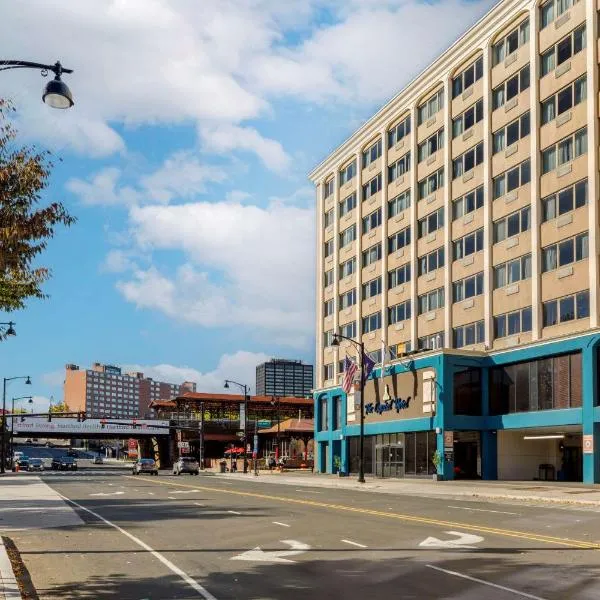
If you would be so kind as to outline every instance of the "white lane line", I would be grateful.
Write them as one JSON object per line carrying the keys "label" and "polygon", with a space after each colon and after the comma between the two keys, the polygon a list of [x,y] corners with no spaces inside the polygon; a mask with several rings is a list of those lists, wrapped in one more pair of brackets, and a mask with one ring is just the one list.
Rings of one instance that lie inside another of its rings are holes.
{"label": "white lane line", "polygon": [[322,492],[320,491],[305,489],[296,489],[297,492],[310,493],[316,494],[320,494]]}
{"label": "white lane line", "polygon": [[237,511],[231,510],[226,511],[231,514],[240,515],[243,513]]}
{"label": "white lane line", "polygon": [[468,507],[454,506],[448,505],[448,508],[452,508],[457,509],[473,511],[484,512],[511,515],[521,516],[521,513],[510,512],[493,510],[487,509],[483,509]]}
{"label": "white lane line", "polygon": [[285,527],[291,527],[290,525],[285,523],[275,521],[271,523]]}
{"label": "white lane line", "polygon": [[461,578],[501,590],[532,600],[546,600],[544,598],[511,588],[490,582],[454,571],[448,570],[429,564],[425,567],[450,575]]}
{"label": "white lane line", "polygon": [[353,541],[352,540],[342,539],[341,541],[347,544],[362,548],[367,548],[367,546]]}
{"label": "white lane line", "polygon": [[177,498],[172,496],[168,496],[167,499],[176,500],[177,500]]}
{"label": "white lane line", "polygon": [[194,501],[194,505],[201,507],[204,507],[205,505],[201,503],[195,502]]}
{"label": "white lane line", "polygon": [[205,600],[218,600],[212,594],[181,569],[157,551],[141,540],[124,529],[101,516],[101,515],[89,509],[61,494],[56,492],[61,497],[68,503],[92,515],[111,527],[118,531],[148,552],[167,567],[167,568],[180,577]]}

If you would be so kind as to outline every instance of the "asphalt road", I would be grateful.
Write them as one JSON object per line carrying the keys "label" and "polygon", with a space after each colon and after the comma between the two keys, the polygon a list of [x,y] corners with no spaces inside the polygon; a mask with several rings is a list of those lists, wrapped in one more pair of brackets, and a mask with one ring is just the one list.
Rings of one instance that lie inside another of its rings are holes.
{"label": "asphalt road", "polygon": [[600,554],[600,515],[596,511],[412,497],[318,488],[306,488],[201,476],[132,477],[99,469],[85,473],[43,475],[44,482],[71,501],[77,517],[72,524],[48,529],[28,528],[10,533],[26,565],[41,599],[219,599],[349,599],[378,598],[474,600],[542,599],[595,600],[600,596],[598,569]]}

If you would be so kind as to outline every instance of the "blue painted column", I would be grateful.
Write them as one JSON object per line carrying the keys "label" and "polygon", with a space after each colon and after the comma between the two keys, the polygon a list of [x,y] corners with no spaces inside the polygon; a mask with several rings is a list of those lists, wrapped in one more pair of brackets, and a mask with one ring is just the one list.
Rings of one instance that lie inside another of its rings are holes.
{"label": "blue painted column", "polygon": [[597,366],[598,338],[594,338],[582,351],[582,427],[584,436],[593,435],[593,453],[585,453],[585,443],[583,457],[583,482],[589,484],[600,483],[600,424],[594,422],[594,408],[596,404],[598,379]]}
{"label": "blue painted column", "polygon": [[[487,480],[496,480],[498,476],[497,451],[497,431],[485,429],[481,431],[481,459],[482,479]],[[489,368],[481,368],[482,380],[482,411],[483,421],[487,423],[487,418],[490,414],[490,408],[489,403],[490,399],[489,378],[490,371]]]}
{"label": "blue painted column", "polygon": [[333,473],[334,467],[333,457],[334,455],[333,432],[334,415],[333,398],[332,394],[327,394],[327,404],[328,426],[327,432],[328,436],[328,442],[329,450],[327,458],[327,473]]}
{"label": "blue painted column", "polygon": [[436,414],[434,420],[434,426],[441,432],[436,435],[436,446],[438,451],[444,457],[443,470],[443,475],[445,480],[450,480],[454,479],[454,460],[446,461],[444,453],[444,432],[451,419],[452,411],[452,367],[443,353],[438,357],[438,365],[436,371]]}

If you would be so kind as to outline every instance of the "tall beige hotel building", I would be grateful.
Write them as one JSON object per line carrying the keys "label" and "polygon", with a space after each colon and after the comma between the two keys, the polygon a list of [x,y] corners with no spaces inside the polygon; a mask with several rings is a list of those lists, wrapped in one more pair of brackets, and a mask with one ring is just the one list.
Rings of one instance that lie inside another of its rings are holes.
{"label": "tall beige hotel building", "polygon": [[310,175],[316,189],[317,222],[316,367],[317,462],[319,471],[333,471],[339,457],[346,472],[357,470],[358,403],[340,389],[344,358],[358,354],[352,342],[331,345],[335,332],[363,344],[379,364],[383,345],[392,352],[384,370],[377,368],[365,391],[366,470],[380,476],[420,476],[436,472],[430,457],[436,449],[445,455],[443,475],[511,479],[549,478],[600,482],[600,409],[598,405],[599,277],[598,153],[599,83],[598,0],[549,0],[545,2],[506,0],[498,4],[329,156]]}

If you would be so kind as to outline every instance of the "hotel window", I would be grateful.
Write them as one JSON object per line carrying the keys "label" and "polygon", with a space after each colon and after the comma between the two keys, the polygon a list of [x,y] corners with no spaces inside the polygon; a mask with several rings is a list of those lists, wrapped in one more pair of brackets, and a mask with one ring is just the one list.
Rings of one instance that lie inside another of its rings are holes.
{"label": "hotel window", "polygon": [[474,275],[452,283],[453,297],[453,302],[459,302],[483,294],[484,285],[483,276],[483,271]]}
{"label": "hotel window", "polygon": [[453,329],[453,344],[454,348],[462,348],[462,347],[485,342],[484,321],[481,320],[476,322],[464,325]]}
{"label": "hotel window", "polygon": [[453,98],[455,98],[471,86],[483,76],[483,57],[480,57],[472,64],[464,70],[457,76],[453,79],[452,86],[452,90]]}
{"label": "hotel window", "polygon": [[578,319],[589,317],[589,291],[585,290],[576,294],[549,301],[543,303],[542,307],[543,311],[543,327],[550,326]]}
{"label": "hotel window", "polygon": [[327,287],[333,284],[334,278],[334,273],[332,268],[324,273],[324,287]]}
{"label": "hotel window", "polygon": [[355,305],[357,300],[356,289],[355,287],[347,292],[341,294],[339,298],[340,304],[340,311],[350,307]]}
{"label": "hotel window", "polygon": [[441,247],[424,256],[418,257],[418,275],[421,276],[427,273],[432,272],[444,266],[445,262],[445,254],[444,247]]}
{"label": "hotel window", "polygon": [[420,315],[444,307],[444,288],[441,287],[430,292],[418,296],[418,314]]}
{"label": "hotel window", "polygon": [[377,312],[370,315],[363,317],[362,322],[362,328],[363,334],[372,332],[381,329],[381,312]]}
{"label": "hotel window", "polygon": [[422,180],[418,182],[418,199],[420,200],[428,196],[444,186],[444,169],[443,167]]}
{"label": "hotel window", "polygon": [[410,170],[410,152],[408,152],[394,163],[388,167],[388,179],[390,183],[394,181],[405,173]]}
{"label": "hotel window", "polygon": [[478,209],[483,207],[484,199],[484,193],[483,186],[479,186],[478,188],[453,201],[452,206],[452,218],[455,220]]}
{"label": "hotel window", "polygon": [[324,380],[328,380],[333,379],[334,375],[334,367],[333,363],[329,363],[331,364],[325,364],[324,367]]}
{"label": "hotel window", "polygon": [[550,0],[544,3],[540,8],[540,23],[541,21],[540,29],[544,28],[569,9],[574,4],[579,0]]}
{"label": "hotel window", "polygon": [[577,235],[573,238],[567,239],[542,249],[542,272],[545,273],[587,258],[589,251],[589,243],[588,232]]}
{"label": "hotel window", "polygon": [[367,167],[381,156],[382,152],[382,143],[380,139],[368,148],[362,153],[362,163],[363,169]]}
{"label": "hotel window", "polygon": [[340,187],[352,180],[355,176],[357,171],[356,166],[356,161],[354,160],[340,171],[339,177],[340,183]]}
{"label": "hotel window", "polygon": [[356,258],[354,257],[342,263],[339,268],[340,272],[339,276],[341,280],[346,277],[351,275],[356,272]]}
{"label": "hotel window", "polygon": [[357,204],[356,193],[354,192],[348,196],[339,203],[339,209],[340,217],[342,217],[348,213],[355,208]]}
{"label": "hotel window", "polygon": [[418,237],[419,239],[426,235],[434,232],[444,226],[444,208],[442,207],[418,221]]}
{"label": "hotel window", "polygon": [[581,207],[586,206],[588,199],[588,180],[584,179],[548,197],[542,199],[542,222],[546,222]]}
{"label": "hotel window", "polygon": [[326,258],[333,254],[334,248],[334,243],[332,238],[324,243],[324,255]]}
{"label": "hotel window", "polygon": [[557,168],[557,166],[568,163],[582,155],[587,153],[587,128],[582,128],[574,134],[562,140],[556,144],[546,149],[542,153],[542,174],[547,173]]}
{"label": "hotel window", "polygon": [[500,41],[493,45],[492,52],[492,67],[503,61],[520,47],[529,41],[529,20],[527,19]]}
{"label": "hotel window", "polygon": [[542,77],[554,70],[558,66],[570,59],[574,55],[583,50],[586,46],[586,26],[582,25],[560,41],[554,46],[542,54],[541,59],[541,73]]}
{"label": "hotel window", "polygon": [[531,254],[529,253],[516,259],[504,263],[495,267],[493,272],[494,282],[494,290],[526,279],[531,278],[531,273],[532,269],[531,262]]}
{"label": "hotel window", "polygon": [[530,134],[530,112],[528,111],[521,116],[493,134],[493,141],[492,145],[493,149],[493,154],[495,154],[510,146]]}
{"label": "hotel window", "polygon": [[559,115],[568,111],[573,107],[586,100],[587,96],[587,76],[584,75],[541,103],[541,123],[543,125],[552,121]]}
{"label": "hotel window", "polygon": [[431,156],[444,146],[444,129],[442,128],[426,140],[418,145],[418,161],[419,163]]}
{"label": "hotel window", "polygon": [[318,431],[326,431],[329,429],[328,416],[328,405],[327,398],[325,397],[319,399],[319,403],[318,422]]}
{"label": "hotel window", "polygon": [[323,333],[323,336],[324,346],[327,347],[331,346],[333,339],[333,330],[328,330]]}
{"label": "hotel window", "polygon": [[362,285],[362,299],[365,300],[376,296],[381,294],[382,290],[382,280],[381,276],[363,284]]}
{"label": "hotel window", "polygon": [[410,133],[411,129],[411,121],[409,116],[399,123],[388,132],[388,147],[391,148],[392,147]]}
{"label": "hotel window", "polygon": [[477,252],[483,250],[483,227],[474,232],[463,237],[457,240],[453,241],[453,260],[458,260]]}
{"label": "hotel window", "polygon": [[530,229],[531,225],[531,210],[529,205],[493,223],[493,244],[498,243],[506,239],[517,235]]}
{"label": "hotel window", "polygon": [[472,106],[466,110],[459,116],[453,120],[452,124],[453,138],[454,138],[468,130],[483,119],[483,100],[479,100]]}
{"label": "hotel window", "polygon": [[483,141],[457,158],[453,160],[453,177],[454,179],[466,173],[483,162]]}
{"label": "hotel window", "polygon": [[327,317],[333,314],[334,310],[334,303],[333,299],[329,299],[324,302],[324,317]]}
{"label": "hotel window", "polygon": [[501,174],[493,179],[493,188],[494,200],[530,182],[531,175],[530,168],[530,161],[528,158],[527,160],[513,168]]}
{"label": "hotel window", "polygon": [[499,108],[522,92],[530,87],[530,68],[528,64],[516,74],[512,76],[492,90],[492,110],[495,110]]}
{"label": "hotel window", "polygon": [[408,190],[391,199],[388,203],[388,218],[392,218],[411,206],[410,190]]}
{"label": "hotel window", "polygon": [[325,211],[324,220],[324,227],[326,228],[333,224],[334,220],[334,213],[333,209],[331,209],[326,212]]}
{"label": "hotel window", "polygon": [[393,270],[388,273],[388,288],[391,289],[400,285],[410,282],[411,278],[411,268],[410,263],[407,263]]}
{"label": "hotel window", "polygon": [[444,102],[443,90],[440,90],[417,109],[418,115],[418,125],[420,125],[435,115],[443,108]]}
{"label": "hotel window", "polygon": [[340,248],[342,248],[354,241],[355,241],[357,236],[356,231],[356,224],[352,224],[352,225],[343,231],[339,234],[340,242]]}
{"label": "hotel window", "polygon": [[382,177],[380,173],[372,179],[370,181],[363,185],[363,201],[368,199],[375,194],[381,190],[382,186]]}
{"label": "hotel window", "polygon": [[324,199],[328,198],[332,193],[333,195],[334,187],[334,180],[332,179],[324,183]]}
{"label": "hotel window", "polygon": [[382,259],[382,247],[381,243],[379,243],[362,252],[362,266],[366,267]]}
{"label": "hotel window", "polygon": [[347,337],[352,339],[356,337],[356,320],[351,322],[340,326],[340,332],[342,336]]}
{"label": "hotel window", "polygon": [[388,308],[388,325],[392,325],[403,321],[411,318],[411,305],[410,301],[406,301],[393,306]]}
{"label": "hotel window", "polygon": [[380,208],[366,216],[362,220],[362,229],[363,235],[374,229],[380,226],[382,222],[382,212],[381,208]]}
{"label": "hotel window", "polygon": [[406,246],[410,245],[411,240],[410,227],[404,229],[393,235],[388,238],[388,253],[392,253]]}
{"label": "hotel window", "polygon": [[431,350],[440,349],[444,347],[444,331],[436,333],[430,335],[418,338],[417,343],[417,348],[420,350]]}
{"label": "hotel window", "polygon": [[531,324],[532,314],[531,307],[527,307],[520,310],[496,316],[494,316],[494,338],[501,338],[518,334],[523,332],[527,332],[531,331]]}

